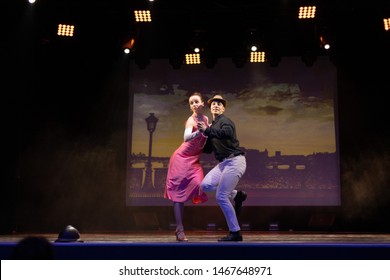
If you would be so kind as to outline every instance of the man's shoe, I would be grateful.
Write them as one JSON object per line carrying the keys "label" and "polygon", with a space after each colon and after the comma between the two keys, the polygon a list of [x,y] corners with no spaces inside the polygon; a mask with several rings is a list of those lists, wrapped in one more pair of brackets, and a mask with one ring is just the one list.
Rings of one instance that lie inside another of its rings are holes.
{"label": "man's shoe", "polygon": [[217,241],[243,241],[243,238],[240,232],[241,231],[238,231],[234,232],[230,232],[227,236],[223,237]]}
{"label": "man's shoe", "polygon": [[245,201],[247,197],[247,193],[244,191],[240,191],[242,190],[238,191],[234,199],[235,203],[235,208],[236,216],[238,217],[241,212],[242,206],[243,201]]}

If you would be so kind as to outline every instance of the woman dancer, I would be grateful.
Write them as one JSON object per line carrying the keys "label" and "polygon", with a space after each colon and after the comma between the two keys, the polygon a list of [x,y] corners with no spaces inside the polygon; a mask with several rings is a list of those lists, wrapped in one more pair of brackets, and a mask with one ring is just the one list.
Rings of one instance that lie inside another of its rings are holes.
{"label": "woman dancer", "polygon": [[196,92],[189,97],[189,104],[192,114],[186,121],[184,135],[184,142],[175,150],[170,158],[165,189],[164,197],[173,201],[173,207],[176,224],[175,236],[177,241],[189,241],[184,233],[183,218],[184,203],[191,199],[193,204],[198,204],[208,200],[207,195],[200,190],[200,185],[204,177],[204,173],[200,161],[200,157],[207,138],[204,134],[199,131],[197,127],[197,122],[203,122],[208,125],[208,117],[202,114],[204,106],[204,102],[200,93]]}

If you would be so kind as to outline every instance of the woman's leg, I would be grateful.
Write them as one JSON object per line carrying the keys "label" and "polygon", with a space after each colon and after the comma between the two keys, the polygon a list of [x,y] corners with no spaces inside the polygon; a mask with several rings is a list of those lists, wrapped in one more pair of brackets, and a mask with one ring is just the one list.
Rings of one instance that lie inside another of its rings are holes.
{"label": "woman's leg", "polygon": [[174,212],[176,223],[177,224],[175,233],[177,242],[178,241],[188,241],[184,233],[183,221],[183,217],[184,203],[182,202],[174,202]]}
{"label": "woman's leg", "polygon": [[176,223],[176,231],[182,231],[184,230],[183,221],[183,217],[184,203],[182,202],[174,202],[173,206],[174,210],[174,214]]}

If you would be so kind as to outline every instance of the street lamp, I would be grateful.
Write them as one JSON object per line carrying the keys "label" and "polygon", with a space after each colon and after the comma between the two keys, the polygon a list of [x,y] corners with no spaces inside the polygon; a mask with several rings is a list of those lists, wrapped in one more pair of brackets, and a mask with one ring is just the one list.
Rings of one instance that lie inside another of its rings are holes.
{"label": "street lamp", "polygon": [[158,120],[154,115],[154,113],[150,113],[150,114],[145,120],[147,125],[147,129],[149,132],[149,149],[148,160],[146,165],[145,176],[145,180],[143,186],[143,188],[154,188],[152,178],[152,164],[151,160],[152,150],[152,135],[156,128]]}

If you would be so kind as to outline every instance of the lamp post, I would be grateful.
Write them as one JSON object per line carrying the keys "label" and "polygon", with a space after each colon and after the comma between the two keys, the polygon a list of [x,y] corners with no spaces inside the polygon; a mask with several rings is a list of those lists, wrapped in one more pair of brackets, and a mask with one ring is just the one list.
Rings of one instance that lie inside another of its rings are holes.
{"label": "lamp post", "polygon": [[154,188],[152,178],[152,164],[151,160],[152,150],[152,135],[156,128],[158,120],[154,115],[154,113],[150,113],[150,114],[145,120],[147,125],[147,129],[149,132],[149,151],[147,165],[146,163],[145,178],[143,188],[150,188],[150,189]]}

